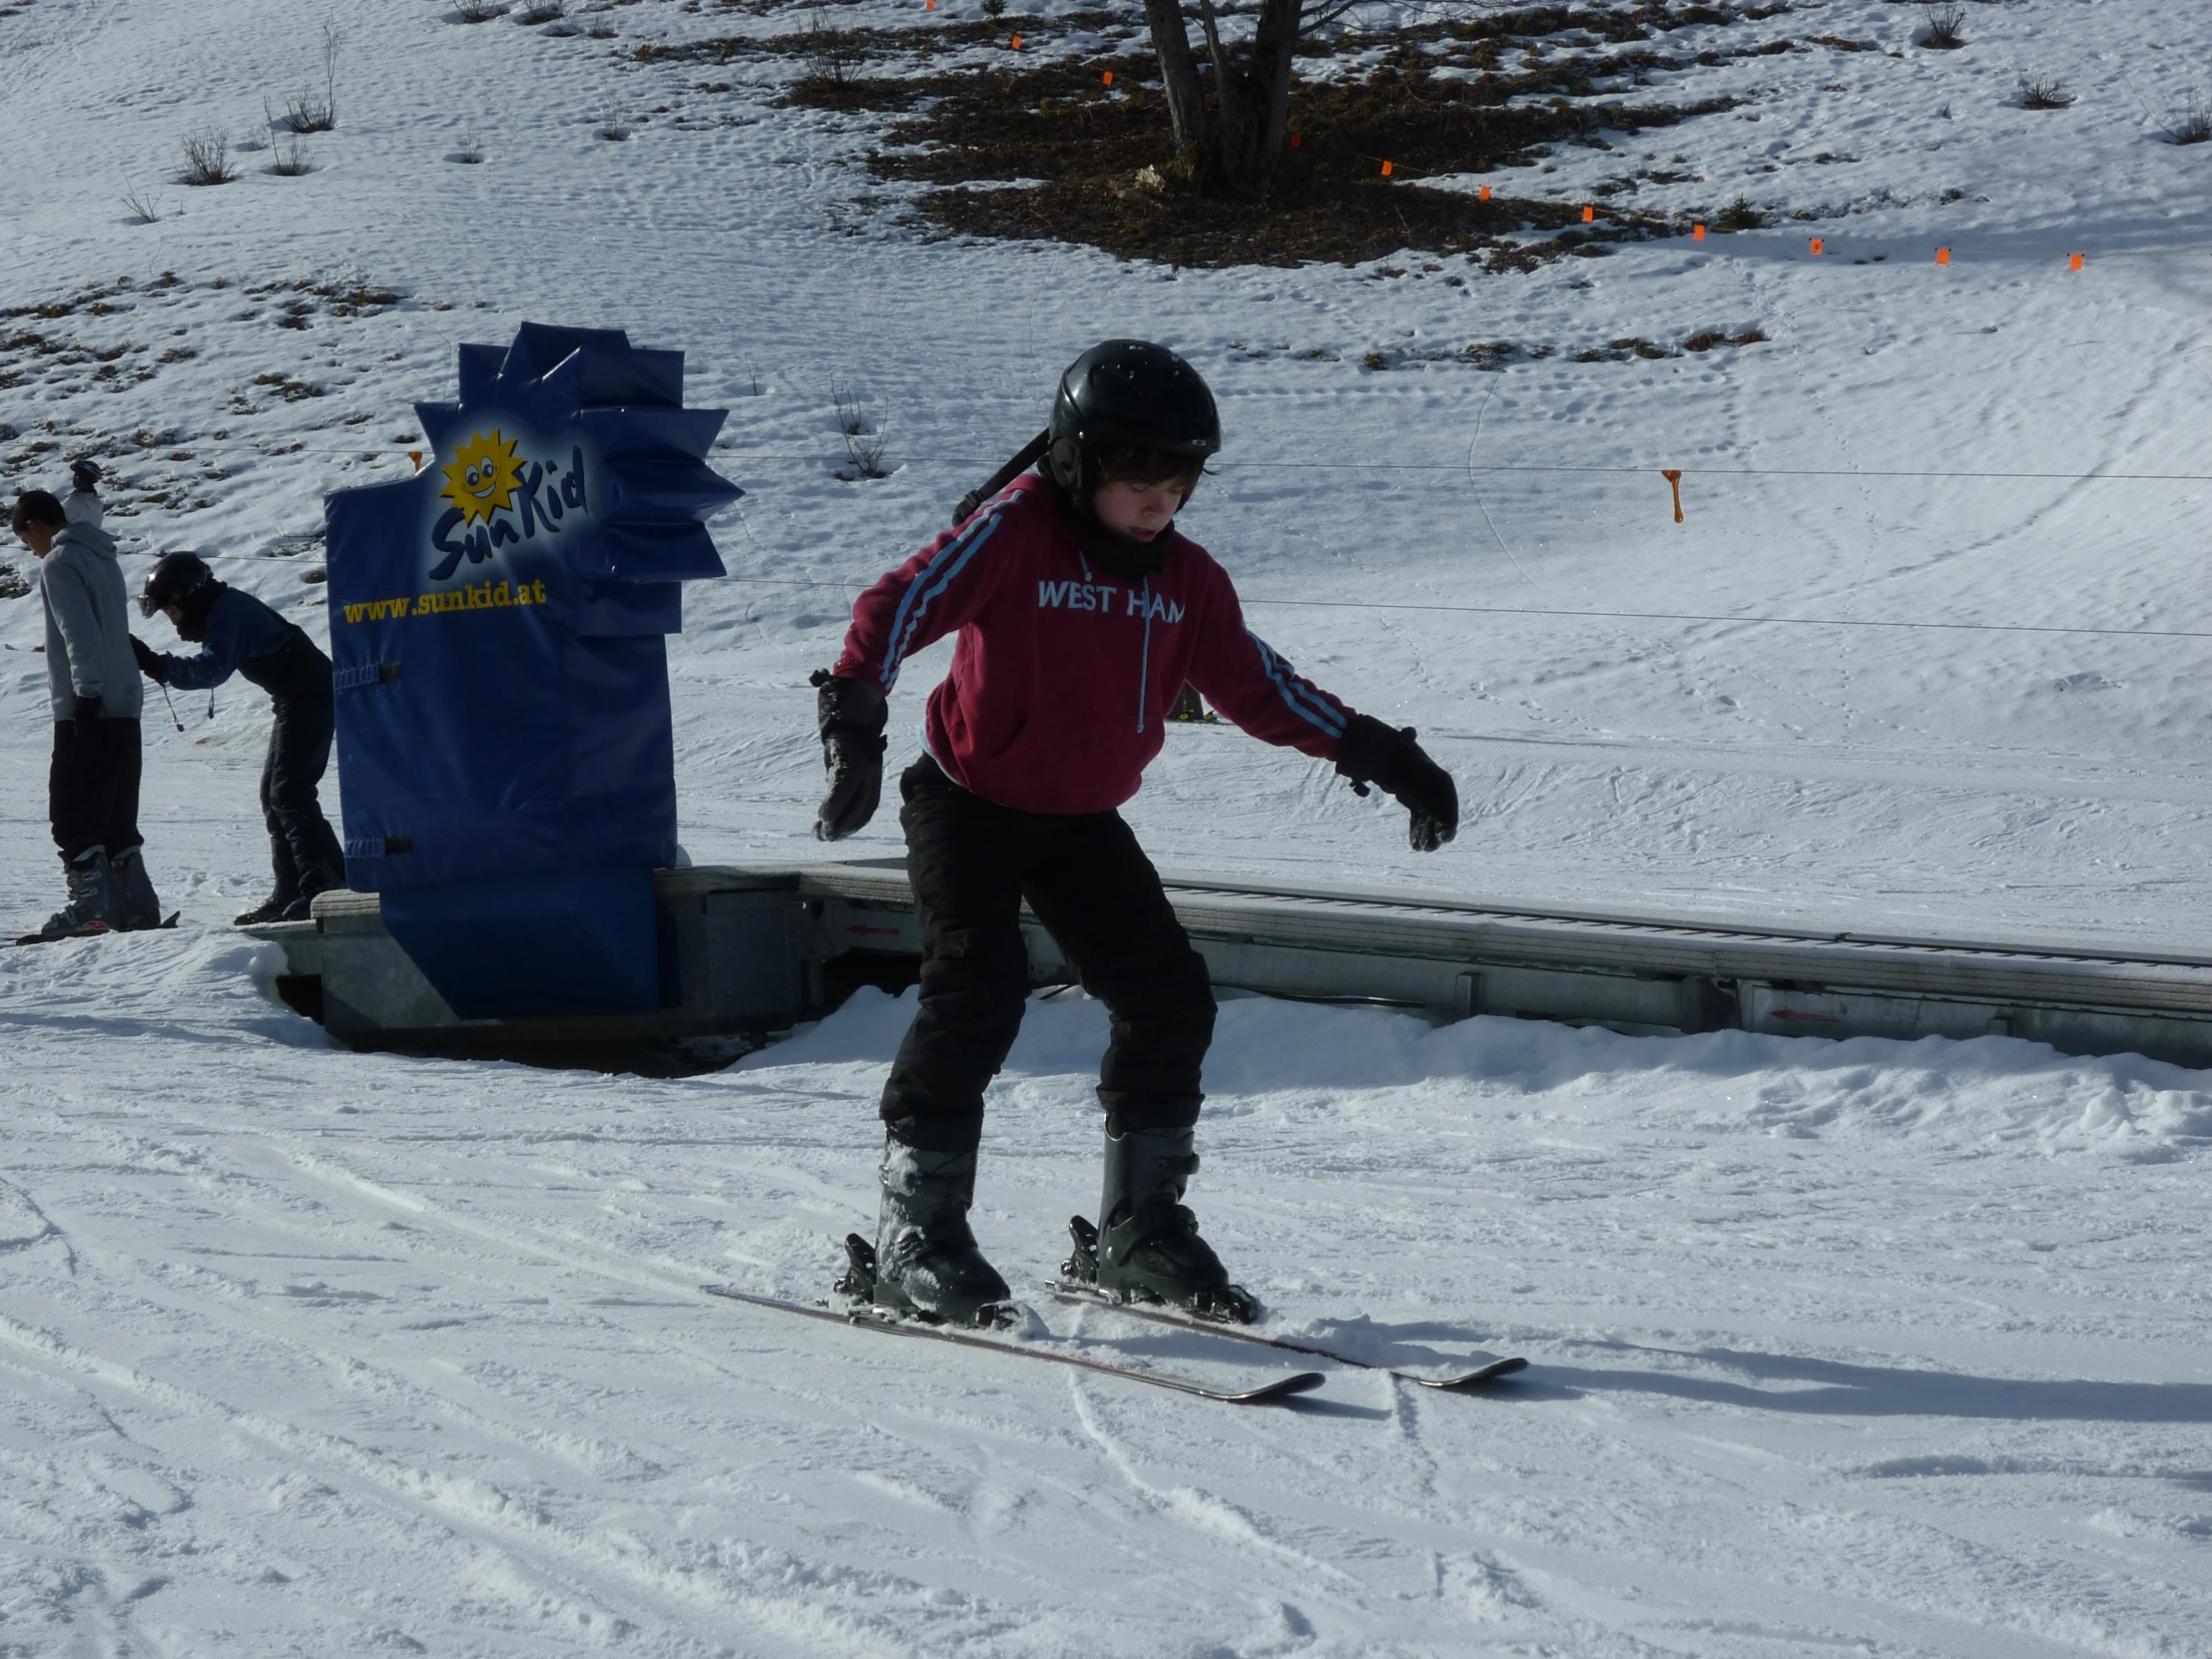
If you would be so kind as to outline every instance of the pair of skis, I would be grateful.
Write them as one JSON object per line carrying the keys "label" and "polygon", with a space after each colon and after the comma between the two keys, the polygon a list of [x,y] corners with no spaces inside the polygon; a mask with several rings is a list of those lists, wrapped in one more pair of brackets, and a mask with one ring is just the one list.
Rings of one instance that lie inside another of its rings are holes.
{"label": "pair of skis", "polygon": [[1257,1403],[1280,1399],[1320,1387],[1327,1379],[1313,1371],[1277,1379],[1252,1388],[1224,1389],[1184,1377],[1055,1349],[1028,1345],[981,1330],[929,1324],[872,1305],[852,1304],[837,1309],[824,1302],[808,1303],[754,1294],[728,1286],[704,1286],[708,1294],[752,1306],[827,1321],[856,1329],[916,1338],[1061,1365],[1138,1382],[1203,1398],[1230,1403]]}
{"label": "pair of skis", "polygon": [[[1248,1388],[1217,1387],[1185,1376],[1025,1343],[981,1329],[958,1328],[923,1321],[875,1305],[865,1294],[872,1283],[872,1249],[855,1237],[846,1241],[853,1269],[836,1287],[856,1293],[840,1307],[760,1295],[725,1286],[704,1286],[708,1294],[743,1304],[886,1334],[904,1336],[1073,1367],[1224,1403],[1249,1404],[1281,1400],[1322,1387],[1327,1378],[1320,1372],[1295,1373]],[[1525,1369],[1529,1363],[1521,1357],[1492,1358],[1469,1370],[1437,1376],[1379,1365],[1325,1345],[1279,1337],[1200,1318],[1169,1307],[1119,1302],[1093,1285],[1068,1277],[1047,1282],[1053,1298],[1062,1304],[1095,1307],[1151,1323],[1316,1358],[1359,1369],[1381,1371],[1436,1391],[1468,1391]],[[1062,1271],[1077,1271],[1073,1260]]]}

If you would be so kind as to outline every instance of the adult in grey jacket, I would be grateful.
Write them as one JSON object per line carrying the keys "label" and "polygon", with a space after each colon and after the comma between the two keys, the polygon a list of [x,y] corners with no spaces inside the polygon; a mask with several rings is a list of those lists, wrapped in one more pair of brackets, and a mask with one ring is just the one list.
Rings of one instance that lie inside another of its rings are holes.
{"label": "adult in grey jacket", "polygon": [[72,522],[50,492],[33,490],[19,496],[10,515],[11,529],[42,564],[40,584],[45,620],[50,700],[55,726],[49,789],[50,822],[68,878],[69,900],[29,941],[161,925],[160,905],[144,866],[137,817],[141,770],[141,685],[128,629],[128,597],[111,536],[94,523]]}

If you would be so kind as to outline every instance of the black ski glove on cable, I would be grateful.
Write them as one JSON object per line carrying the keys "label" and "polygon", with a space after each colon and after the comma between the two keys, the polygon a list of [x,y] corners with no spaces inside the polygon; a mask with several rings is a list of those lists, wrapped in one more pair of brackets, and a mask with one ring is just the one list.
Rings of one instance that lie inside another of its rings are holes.
{"label": "black ski glove on cable", "polygon": [[137,636],[131,635],[129,641],[138,666],[145,675],[160,685],[167,686],[167,670],[162,656],[154,652]]}
{"label": "black ski glove on cable", "polygon": [[1394,730],[1367,715],[1352,715],[1340,743],[1337,771],[1352,780],[1355,791],[1364,796],[1372,782],[1407,808],[1410,814],[1409,842],[1414,850],[1431,851],[1454,837],[1458,822],[1458,802],[1453,780],[1418,747],[1412,727]]}
{"label": "black ski glove on cable", "polygon": [[868,682],[835,677],[824,669],[814,674],[810,682],[818,688],[818,724],[825,750],[825,767],[830,781],[815,827],[816,838],[838,841],[868,824],[879,804],[888,705],[882,693]]}

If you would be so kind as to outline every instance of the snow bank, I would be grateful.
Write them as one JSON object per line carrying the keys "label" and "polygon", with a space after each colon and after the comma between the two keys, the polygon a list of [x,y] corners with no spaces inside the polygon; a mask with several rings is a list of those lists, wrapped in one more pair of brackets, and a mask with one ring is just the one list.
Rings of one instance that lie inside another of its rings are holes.
{"label": "snow bank", "polygon": [[[1564,1121],[1591,1109],[1585,1102],[1635,1094],[1637,1121],[1659,1128],[1967,1147],[1979,1142],[2090,1149],[2149,1159],[2212,1136],[2212,1094],[2202,1074],[2132,1056],[2082,1061],[2012,1038],[1834,1041],[1728,1031],[1684,1038],[1634,1037],[1540,1021],[1482,1017],[1438,1028],[1418,1017],[1382,1010],[1240,997],[1224,1001],[1204,1077],[1212,1115],[1313,1112],[1353,1105],[1379,1112],[1394,1094],[1437,1094],[1436,1084],[1468,1084],[1469,1109]],[[893,1055],[915,1008],[915,992],[897,998],[863,987],[843,1007],[800,1036],[749,1056],[735,1070],[756,1074],[794,1066],[837,1065],[880,1070]],[[1005,1070],[1010,1078],[1066,1078],[1075,1089],[1094,1076],[1108,1037],[1104,1006],[1074,991],[1033,998]]]}

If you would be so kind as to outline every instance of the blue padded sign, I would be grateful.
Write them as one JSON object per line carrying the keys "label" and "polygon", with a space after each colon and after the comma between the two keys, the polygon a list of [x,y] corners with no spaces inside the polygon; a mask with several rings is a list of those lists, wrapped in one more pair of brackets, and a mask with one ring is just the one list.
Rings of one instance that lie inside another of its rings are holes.
{"label": "blue padded sign", "polygon": [[327,495],[328,594],[348,885],[386,894],[385,924],[458,1014],[479,1017],[636,1012],[660,1005],[650,872],[674,860],[677,809],[664,635],[681,630],[681,582],[725,574],[703,519],[743,493],[705,463],[727,412],[682,406],[683,353],[635,349],[622,331],[523,324],[510,346],[462,345],[458,403],[415,405],[430,457],[413,479]]}

